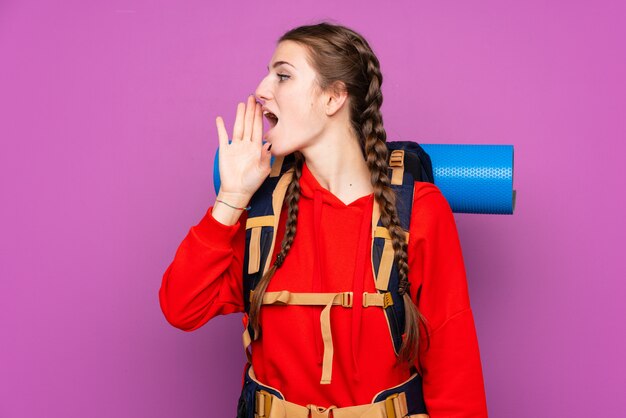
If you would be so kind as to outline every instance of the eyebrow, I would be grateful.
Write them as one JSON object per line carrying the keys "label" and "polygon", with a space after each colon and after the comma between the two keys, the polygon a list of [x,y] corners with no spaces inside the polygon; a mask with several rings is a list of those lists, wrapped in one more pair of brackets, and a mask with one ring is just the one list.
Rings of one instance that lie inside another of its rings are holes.
{"label": "eyebrow", "polygon": [[[291,64],[289,62],[283,61],[278,61],[273,64],[272,68],[275,68],[283,64],[285,64],[289,65],[295,69],[295,67]],[[268,72],[269,70],[269,65],[267,68]]]}

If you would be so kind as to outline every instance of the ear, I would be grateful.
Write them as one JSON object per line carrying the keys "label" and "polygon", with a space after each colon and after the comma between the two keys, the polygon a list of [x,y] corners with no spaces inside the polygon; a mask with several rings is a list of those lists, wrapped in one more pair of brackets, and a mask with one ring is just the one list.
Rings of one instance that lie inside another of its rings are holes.
{"label": "ear", "polygon": [[326,93],[325,104],[325,109],[327,116],[331,116],[338,112],[343,106],[347,103],[348,95],[347,89],[344,82],[340,81],[336,81],[329,89],[328,93]]}

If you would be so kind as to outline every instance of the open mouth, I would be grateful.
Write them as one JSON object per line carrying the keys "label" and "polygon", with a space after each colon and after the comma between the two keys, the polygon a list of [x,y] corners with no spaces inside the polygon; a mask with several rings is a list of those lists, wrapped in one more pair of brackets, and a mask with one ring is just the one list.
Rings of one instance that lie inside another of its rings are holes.
{"label": "open mouth", "polygon": [[278,119],[272,112],[266,111],[265,110],[264,115],[269,122],[272,128],[277,125]]}

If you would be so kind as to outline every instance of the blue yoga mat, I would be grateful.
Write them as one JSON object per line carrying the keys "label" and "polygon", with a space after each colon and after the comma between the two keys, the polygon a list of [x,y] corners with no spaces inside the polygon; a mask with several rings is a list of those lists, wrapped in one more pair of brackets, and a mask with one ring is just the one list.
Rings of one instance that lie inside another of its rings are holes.
{"label": "blue yoga mat", "polygon": [[[516,193],[513,187],[513,172],[514,150],[512,145],[452,144],[420,144],[429,155],[432,163],[435,183],[449,203],[454,213],[501,214],[512,214],[515,206]],[[219,162],[219,148],[214,157],[214,187],[217,195],[220,185]],[[273,155],[270,163],[274,162]]]}

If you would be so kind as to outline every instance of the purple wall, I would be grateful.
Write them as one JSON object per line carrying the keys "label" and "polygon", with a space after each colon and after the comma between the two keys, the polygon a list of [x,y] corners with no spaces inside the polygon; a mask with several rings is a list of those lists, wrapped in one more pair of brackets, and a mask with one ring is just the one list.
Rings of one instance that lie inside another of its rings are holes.
{"label": "purple wall", "polygon": [[490,417],[620,417],[626,414],[623,392],[626,385],[625,286],[625,96],[625,3],[617,1],[457,1],[380,3],[317,1],[303,7],[292,2],[190,2],[184,7],[176,1],[42,2],[4,0],[0,5],[0,181],[2,186],[0,257],[0,417],[203,417],[234,416],[244,358],[240,341],[241,315],[220,316],[192,334],[170,327],[160,311],[157,294],[163,273],[181,240],[213,202],[212,164],[217,142],[214,116],[222,114],[230,131],[238,101],[243,101],[264,75],[277,38],[290,27],[327,18],[361,31],[379,56],[384,76],[384,118],[389,140],[410,139],[426,143],[514,144],[517,203],[515,216],[457,215],[483,362]]}

